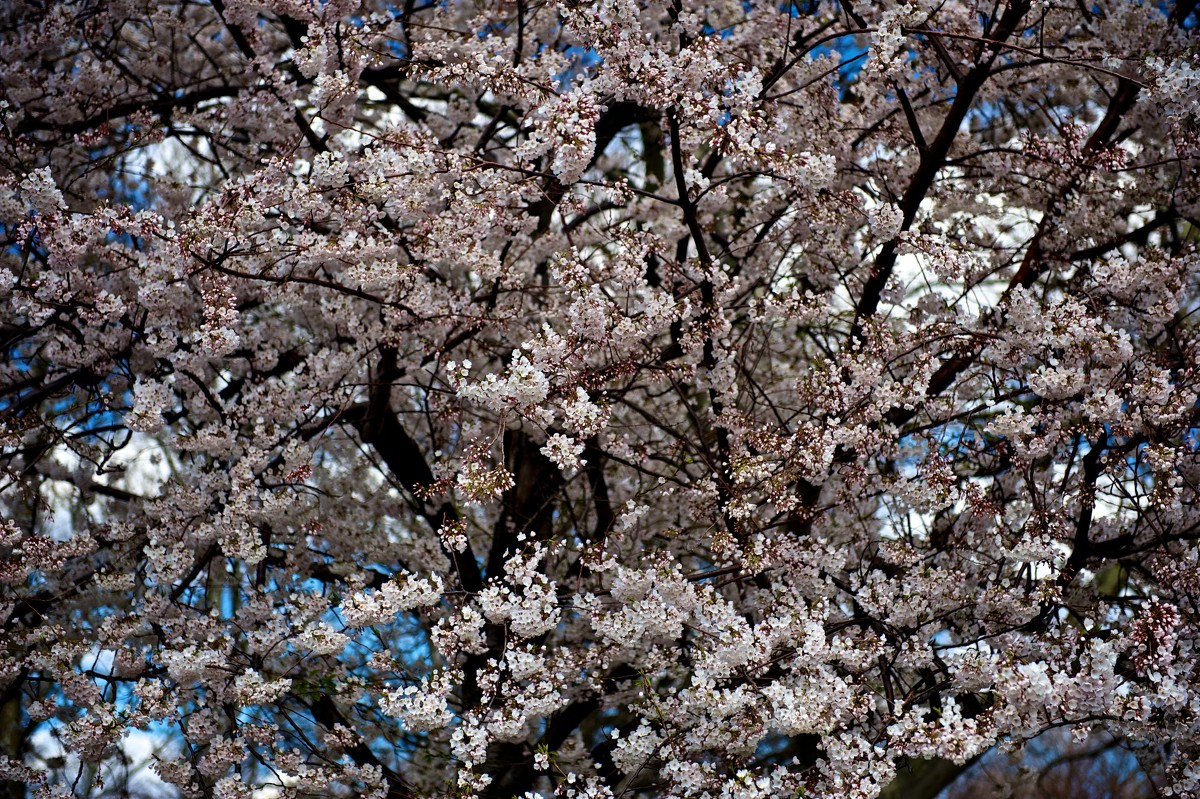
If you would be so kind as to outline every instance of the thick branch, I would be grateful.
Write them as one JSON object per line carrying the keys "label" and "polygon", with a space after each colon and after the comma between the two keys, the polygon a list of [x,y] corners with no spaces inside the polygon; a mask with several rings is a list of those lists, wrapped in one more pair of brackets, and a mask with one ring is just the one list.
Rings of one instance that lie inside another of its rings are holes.
{"label": "thick branch", "polygon": [[[1016,32],[1029,8],[1029,0],[1021,0],[1012,4],[1001,19],[985,60],[977,64],[958,84],[955,98],[935,139],[921,155],[919,165],[901,199],[902,229],[906,230],[912,225],[921,204],[942,167],[979,91],[990,75],[993,62],[1000,51],[1002,43]],[[894,240],[885,244],[876,258],[855,309],[855,319],[851,332],[851,339],[861,339],[863,320],[873,315],[877,309],[883,291],[894,270],[898,255],[898,243]]]}

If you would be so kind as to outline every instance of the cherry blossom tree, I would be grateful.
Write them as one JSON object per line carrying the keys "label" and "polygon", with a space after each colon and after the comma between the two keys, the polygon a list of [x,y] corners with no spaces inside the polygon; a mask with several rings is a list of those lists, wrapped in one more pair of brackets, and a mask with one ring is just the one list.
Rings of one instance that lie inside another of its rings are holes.
{"label": "cherry blossom tree", "polygon": [[1182,796],[1200,790],[1200,253],[1200,58],[1196,1],[606,0],[11,0],[0,5],[0,332],[0,782],[5,796],[352,797],[932,797],[981,760],[1057,729],[1094,749],[1110,741],[1142,759],[1145,789]]}

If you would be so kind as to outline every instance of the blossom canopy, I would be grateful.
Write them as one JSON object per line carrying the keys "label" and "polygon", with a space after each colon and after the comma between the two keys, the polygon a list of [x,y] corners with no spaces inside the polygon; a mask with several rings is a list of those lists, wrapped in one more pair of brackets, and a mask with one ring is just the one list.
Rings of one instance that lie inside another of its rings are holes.
{"label": "blossom canopy", "polygon": [[0,588],[0,797],[273,797],[932,798],[984,760],[1057,729],[1112,745],[1148,792],[1200,793],[1200,81],[1196,1],[590,0],[11,0],[0,12]]}

